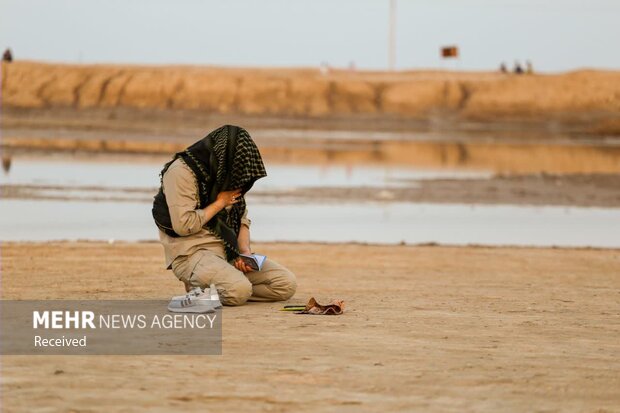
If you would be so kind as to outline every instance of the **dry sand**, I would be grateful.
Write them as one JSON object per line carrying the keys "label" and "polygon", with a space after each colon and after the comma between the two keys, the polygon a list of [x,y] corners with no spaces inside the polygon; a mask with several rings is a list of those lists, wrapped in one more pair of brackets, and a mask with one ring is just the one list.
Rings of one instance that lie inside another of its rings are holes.
{"label": "dry sand", "polygon": [[175,66],[67,65],[32,62],[15,62],[2,65],[2,90],[5,107],[20,109],[72,108],[81,110],[119,108],[131,108],[139,110],[181,111],[186,110],[209,114],[319,118],[370,116],[425,120],[433,124],[457,121],[495,122],[499,120],[534,122],[556,130],[575,127],[589,132],[620,133],[620,72],[585,70],[563,74],[518,76],[489,72],[412,71],[406,72],[364,72],[332,71],[326,75],[312,68],[274,69]]}
{"label": "dry sand", "polygon": [[[320,301],[339,297],[347,302],[347,312],[341,317],[301,316],[277,311],[281,304],[255,304],[225,309],[223,356],[135,357],[39,357],[11,356],[2,358],[2,408],[8,412],[182,411],[357,412],[431,411],[442,412],[485,411],[500,412],[619,412],[620,404],[620,251],[579,249],[475,248],[294,244],[260,244],[254,247],[286,265],[298,275],[299,289],[292,302],[302,302],[315,295]],[[4,243],[2,249],[2,297],[6,299],[115,298],[165,298],[182,289],[162,267],[162,250],[158,244],[59,243],[29,244]]]}

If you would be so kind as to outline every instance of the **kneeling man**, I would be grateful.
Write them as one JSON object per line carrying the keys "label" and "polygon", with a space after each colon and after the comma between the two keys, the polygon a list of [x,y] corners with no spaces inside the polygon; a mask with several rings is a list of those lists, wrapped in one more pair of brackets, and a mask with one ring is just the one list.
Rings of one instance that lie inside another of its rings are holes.
{"label": "kneeling man", "polygon": [[254,271],[239,258],[239,254],[251,254],[250,241],[250,222],[244,196],[257,180],[267,175],[258,148],[248,133],[243,128],[227,125],[212,131],[208,136],[175,155],[164,167],[161,173],[161,186],[154,200],[153,216],[159,229],[160,240],[164,248],[166,265],[185,286],[187,291],[194,287],[204,288],[215,283],[223,305],[240,305],[248,301],[273,301],[286,300],[293,296],[296,290],[296,280],[293,272],[267,258],[259,271]]}

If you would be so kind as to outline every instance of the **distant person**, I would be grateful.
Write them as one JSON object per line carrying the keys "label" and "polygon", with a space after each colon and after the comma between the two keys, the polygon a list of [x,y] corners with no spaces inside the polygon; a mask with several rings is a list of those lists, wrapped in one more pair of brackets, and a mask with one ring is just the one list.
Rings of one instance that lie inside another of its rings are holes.
{"label": "distant person", "polygon": [[10,155],[5,154],[5,155],[2,156],[2,167],[5,174],[7,174],[10,172],[12,161],[12,159]]}
{"label": "distant person", "polygon": [[526,73],[531,75],[532,74],[534,73],[533,66],[530,60],[527,60],[526,63]]}
{"label": "distant person", "polygon": [[8,48],[4,51],[2,60],[9,63],[13,61],[13,57],[12,52],[10,48]]}
{"label": "distant person", "polygon": [[197,287],[204,289],[215,283],[222,303],[226,305],[241,305],[248,301],[275,301],[286,300],[293,296],[296,290],[296,279],[294,273],[269,258],[264,261],[261,269],[255,271],[240,258],[240,254],[252,254],[250,244],[250,222],[244,195],[252,188],[255,181],[267,175],[258,148],[246,130],[232,125],[225,125],[209,133],[206,137],[178,153],[163,168],[160,175],[161,185],[153,203],[153,215],[164,250],[167,269],[171,269],[177,278],[184,283],[187,292]]}
{"label": "distant person", "polygon": [[517,60],[515,63],[515,64],[513,72],[516,74],[523,74],[524,72],[524,71],[521,65]]}
{"label": "distant person", "polygon": [[499,71],[502,73],[508,73],[507,67],[505,63],[503,61],[500,65]]}

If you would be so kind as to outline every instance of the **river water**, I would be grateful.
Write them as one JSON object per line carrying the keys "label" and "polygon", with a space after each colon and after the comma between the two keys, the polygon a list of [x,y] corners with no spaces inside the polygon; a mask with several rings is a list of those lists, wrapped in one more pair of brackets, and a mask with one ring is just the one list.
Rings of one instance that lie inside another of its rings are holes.
{"label": "river water", "polygon": [[[252,234],[255,241],[310,241],[321,242],[422,243],[503,245],[620,247],[620,209],[497,205],[436,204],[392,202],[318,202],[286,204],[275,198],[253,197],[249,194],[248,203],[253,224]],[[129,163],[110,160],[93,161],[66,157],[57,159],[47,158],[14,158],[10,171],[1,175],[0,185],[34,185],[43,188],[38,194],[71,194],[71,200],[36,199],[0,199],[0,241],[90,240],[156,240],[158,235],[150,214],[150,199],[156,190],[161,162],[156,160]],[[291,165],[268,165],[269,176],[256,184],[253,191],[302,189],[306,187],[341,187],[370,186],[381,188],[398,187],[411,180],[439,178],[483,178],[491,176],[492,171],[450,170],[358,165],[353,166]],[[93,193],[103,194],[111,199],[94,200]]]}

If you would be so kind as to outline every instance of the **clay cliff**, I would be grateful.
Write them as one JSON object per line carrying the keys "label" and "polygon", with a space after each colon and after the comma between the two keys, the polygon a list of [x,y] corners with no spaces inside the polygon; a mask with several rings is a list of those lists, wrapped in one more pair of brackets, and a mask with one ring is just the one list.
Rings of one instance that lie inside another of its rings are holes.
{"label": "clay cliff", "polygon": [[334,71],[323,73],[316,69],[268,69],[173,66],[67,65],[32,62],[14,62],[2,65],[2,95],[4,108],[29,109],[73,108],[80,110],[95,108],[124,108],[168,110],[194,110],[208,113],[283,116],[318,118],[366,115],[413,119],[490,122],[499,121],[531,121],[551,124],[579,125],[591,132],[620,133],[620,72],[587,70],[553,75],[515,75],[495,73],[422,71],[400,72],[360,72]]}

